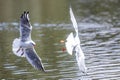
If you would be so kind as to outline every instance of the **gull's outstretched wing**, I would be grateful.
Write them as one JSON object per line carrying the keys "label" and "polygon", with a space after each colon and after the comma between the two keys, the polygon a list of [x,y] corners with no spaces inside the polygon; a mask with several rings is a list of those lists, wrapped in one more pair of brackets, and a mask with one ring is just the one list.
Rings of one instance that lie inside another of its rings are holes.
{"label": "gull's outstretched wing", "polygon": [[26,49],[25,50],[25,54],[26,58],[31,65],[35,68],[39,70],[41,70],[45,72],[44,67],[39,56],[37,54],[34,48],[28,48]]}
{"label": "gull's outstretched wing", "polygon": [[75,40],[76,44],[80,44],[80,40],[78,34],[78,27],[77,22],[75,18],[71,7],[70,8],[70,15],[73,26],[75,30],[76,34]]}
{"label": "gull's outstretched wing", "polygon": [[86,73],[87,67],[86,69],[85,61],[85,57],[83,52],[80,46],[81,45],[77,45],[75,48],[75,54],[77,63],[80,71],[84,73]]}
{"label": "gull's outstretched wing", "polygon": [[31,39],[31,33],[32,27],[29,21],[29,12],[25,12],[21,15],[20,22],[20,35],[21,41],[25,42],[26,41]]}
{"label": "gull's outstretched wing", "polygon": [[75,30],[77,35],[78,35],[78,26],[75,18],[71,7],[70,8],[70,14],[71,20],[73,24],[73,26]]}

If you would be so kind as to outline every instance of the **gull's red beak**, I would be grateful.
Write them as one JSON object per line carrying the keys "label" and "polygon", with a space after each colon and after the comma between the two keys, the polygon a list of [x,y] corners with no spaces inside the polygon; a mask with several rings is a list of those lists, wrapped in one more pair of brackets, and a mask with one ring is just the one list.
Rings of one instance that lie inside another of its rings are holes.
{"label": "gull's red beak", "polygon": [[37,44],[33,44],[34,48],[36,45]]}
{"label": "gull's red beak", "polygon": [[33,46],[36,46],[36,44],[32,43]]}

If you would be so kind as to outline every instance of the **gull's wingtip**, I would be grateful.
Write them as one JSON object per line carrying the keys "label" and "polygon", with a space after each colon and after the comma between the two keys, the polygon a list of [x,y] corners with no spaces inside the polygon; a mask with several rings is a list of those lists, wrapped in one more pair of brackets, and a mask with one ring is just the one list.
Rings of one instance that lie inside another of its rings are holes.
{"label": "gull's wingtip", "polygon": [[70,5],[69,9],[71,13],[72,10],[72,7]]}
{"label": "gull's wingtip", "polygon": [[35,69],[40,70],[44,72],[46,72],[42,63],[40,60],[36,60],[38,61],[34,61],[32,64],[32,65]]}
{"label": "gull's wingtip", "polygon": [[24,11],[21,15],[20,19],[21,18],[23,20],[28,20],[29,22],[29,11]]}
{"label": "gull's wingtip", "polygon": [[77,34],[78,34],[78,27],[77,22],[74,15],[72,8],[71,6],[69,11],[70,15],[70,18],[72,22],[74,28]]}
{"label": "gull's wingtip", "polygon": [[21,14],[20,21],[20,26],[23,27],[27,27],[31,29],[32,27],[30,23],[29,12],[30,11],[25,11]]}
{"label": "gull's wingtip", "polygon": [[46,71],[43,66],[42,64],[41,66],[36,68],[37,67],[34,67],[38,70],[42,70],[40,71],[46,72]]}
{"label": "gull's wingtip", "polygon": [[39,70],[43,70],[41,71],[46,72],[43,65],[41,60],[39,56],[37,54],[34,48],[29,48],[25,50],[25,54],[26,58],[31,65],[36,69]]}
{"label": "gull's wingtip", "polygon": [[33,65],[35,69],[40,70],[44,72],[46,72],[43,65],[41,59],[40,61],[39,57],[36,57],[36,61],[35,61],[31,64]]}
{"label": "gull's wingtip", "polygon": [[[80,71],[84,73],[88,72],[87,71],[87,68],[85,64],[85,58],[83,52],[80,53],[80,51],[75,53],[77,63]],[[80,50],[79,47],[76,47],[76,49]]]}

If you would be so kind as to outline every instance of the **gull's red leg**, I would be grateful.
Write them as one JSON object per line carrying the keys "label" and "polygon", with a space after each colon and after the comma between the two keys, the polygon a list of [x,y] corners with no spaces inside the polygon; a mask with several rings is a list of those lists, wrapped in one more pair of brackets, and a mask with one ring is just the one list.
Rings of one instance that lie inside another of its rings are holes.
{"label": "gull's red leg", "polygon": [[22,47],[20,45],[20,47],[16,52],[18,53]]}
{"label": "gull's red leg", "polygon": [[22,47],[22,52],[21,57],[24,53],[24,49]]}

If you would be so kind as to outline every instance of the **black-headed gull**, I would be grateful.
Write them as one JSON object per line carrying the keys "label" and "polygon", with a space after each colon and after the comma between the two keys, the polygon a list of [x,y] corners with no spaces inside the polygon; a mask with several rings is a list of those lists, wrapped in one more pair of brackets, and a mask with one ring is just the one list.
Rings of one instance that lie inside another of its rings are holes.
{"label": "black-headed gull", "polygon": [[31,65],[35,68],[39,70],[45,71],[45,70],[42,63],[40,58],[37,54],[34,48],[35,44],[35,43],[36,42],[32,41],[31,36],[32,27],[29,20],[29,12],[25,12],[21,15],[20,20],[20,37],[15,39],[14,40],[12,45],[12,49],[14,54],[20,57],[26,57],[26,58]]}
{"label": "black-headed gull", "polygon": [[75,18],[71,7],[70,8],[70,15],[72,23],[76,33],[76,34],[75,38],[72,32],[68,35],[68,36],[66,40],[66,43],[65,43],[67,51],[71,56],[74,50],[75,52],[76,58],[78,66],[79,66],[79,70],[82,72],[86,73],[87,67],[86,69],[85,62],[85,57],[83,52],[80,46],[80,40],[78,34],[78,26]]}

